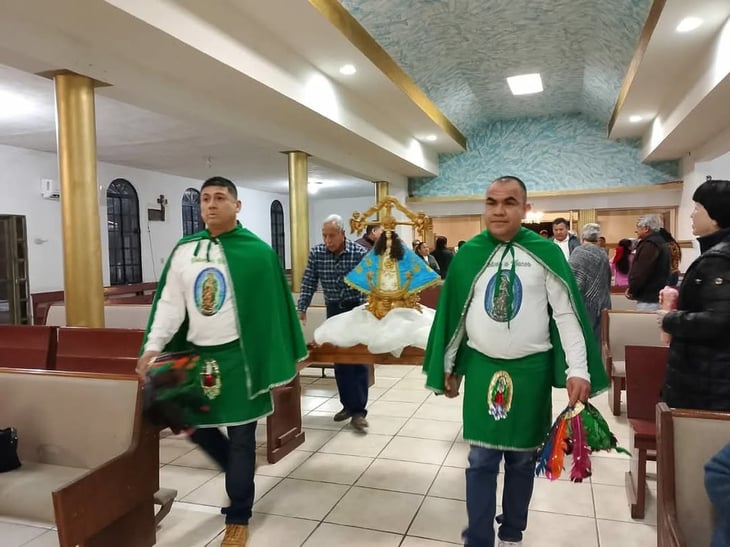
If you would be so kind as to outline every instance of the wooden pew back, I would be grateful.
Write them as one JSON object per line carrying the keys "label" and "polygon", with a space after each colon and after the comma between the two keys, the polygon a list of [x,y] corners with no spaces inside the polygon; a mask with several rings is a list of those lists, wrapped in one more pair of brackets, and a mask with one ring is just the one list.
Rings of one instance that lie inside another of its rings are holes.
{"label": "wooden pew back", "polygon": [[53,369],[56,345],[56,335],[55,328],[44,326],[12,325],[0,325],[0,367],[39,369]]}
{"label": "wooden pew back", "polygon": [[613,361],[625,361],[625,349],[626,345],[645,346],[660,346],[660,332],[654,312],[650,312],[623,310],[603,310],[602,315],[602,338],[604,345],[607,344]]}
{"label": "wooden pew back", "polygon": [[668,348],[663,346],[639,346],[627,345],[625,349],[627,416],[630,420],[635,419],[654,421],[656,405],[661,399],[661,390],[664,383],[668,354]]}
{"label": "wooden pew back", "polygon": [[97,329],[77,327],[59,327],[58,332],[58,343],[56,355],[56,370],[98,372],[124,374],[134,374],[135,369],[144,334],[142,330],[122,329]]}
{"label": "wooden pew back", "polygon": [[686,547],[710,545],[713,526],[713,510],[704,487],[704,464],[727,444],[730,437],[730,413],[726,413],[680,409],[670,409],[665,403],[659,403],[656,409],[658,454],[658,547]]}
{"label": "wooden pew back", "polygon": [[[113,303],[104,305],[105,326],[108,328],[125,329],[136,329],[143,330],[146,328],[150,313],[151,308],[151,304],[144,304],[120,303],[122,299],[118,299]],[[65,306],[62,302],[51,305],[48,311],[46,319],[46,324],[50,326],[66,326]]]}

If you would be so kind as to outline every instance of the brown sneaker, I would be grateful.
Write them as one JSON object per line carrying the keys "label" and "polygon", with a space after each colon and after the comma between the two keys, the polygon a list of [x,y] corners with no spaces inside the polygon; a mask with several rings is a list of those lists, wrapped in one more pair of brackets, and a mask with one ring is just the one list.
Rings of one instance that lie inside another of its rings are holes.
{"label": "brown sneaker", "polygon": [[335,422],[339,422],[344,421],[350,418],[352,415],[350,411],[344,408],[343,409],[336,413],[333,418]]}
{"label": "brown sneaker", "polygon": [[248,525],[228,524],[227,523],[224,537],[220,547],[245,547],[247,543],[248,533]]}
{"label": "brown sneaker", "polygon": [[361,433],[367,433],[366,429],[370,426],[364,415],[354,415],[351,420],[351,426],[357,431]]}

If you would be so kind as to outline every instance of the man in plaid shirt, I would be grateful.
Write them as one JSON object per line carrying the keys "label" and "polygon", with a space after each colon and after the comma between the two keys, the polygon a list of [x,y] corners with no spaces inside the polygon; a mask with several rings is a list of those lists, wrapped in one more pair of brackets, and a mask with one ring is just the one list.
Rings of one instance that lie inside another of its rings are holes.
{"label": "man in plaid shirt", "polygon": [[[297,306],[301,321],[306,321],[306,312],[319,283],[322,287],[326,305],[328,318],[351,310],[364,302],[364,295],[344,284],[344,277],[355,268],[367,252],[363,247],[346,238],[344,220],[338,215],[330,215],[324,220],[322,228],[323,243],[314,246],[310,252],[306,269],[303,275],[300,295]],[[364,433],[368,427],[366,406],[368,395],[368,370],[366,365],[356,364],[334,364],[335,376],[340,398],[343,408],[334,416],[334,420],[339,422],[351,418],[351,424],[356,430]]]}

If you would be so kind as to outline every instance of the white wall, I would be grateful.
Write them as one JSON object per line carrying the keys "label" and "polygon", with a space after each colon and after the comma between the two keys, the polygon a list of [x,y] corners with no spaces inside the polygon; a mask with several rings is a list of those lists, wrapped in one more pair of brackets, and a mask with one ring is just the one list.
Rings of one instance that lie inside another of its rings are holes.
{"label": "white wall", "polygon": [[[25,215],[28,230],[29,272],[31,293],[63,289],[63,264],[60,202],[43,199],[40,194],[40,181],[45,178],[58,180],[58,162],[56,154],[35,151],[0,145],[0,214]],[[181,199],[184,192],[188,187],[199,188],[202,181],[144,170],[103,163],[98,163],[97,172],[100,186],[99,213],[101,230],[102,268],[105,284],[109,283],[108,242],[106,227],[106,188],[115,178],[124,178],[132,184],[137,192],[140,206],[141,250],[144,281],[155,281],[159,276],[165,259],[182,233]],[[270,205],[277,198],[282,204],[285,216],[287,266],[290,254],[288,197],[240,188],[239,195],[243,205],[239,218],[244,225],[264,240],[270,243]],[[165,222],[148,222],[146,209],[159,207],[156,201],[160,194],[164,194],[169,203]]]}
{"label": "white wall", "polygon": [[697,187],[705,181],[707,176],[711,176],[716,179],[730,180],[730,150],[724,154],[709,161],[695,162],[692,154],[682,160],[681,172],[684,182],[678,213],[678,239],[693,241],[693,249],[683,249],[681,269],[683,272],[699,254],[699,247],[692,232],[690,215],[694,207],[692,196]]}
{"label": "white wall", "polygon": [[337,214],[341,216],[345,223],[347,237],[352,240],[356,240],[359,236],[350,233],[349,224],[349,220],[354,212],[357,211],[361,213],[374,205],[375,201],[374,185],[373,188],[373,197],[367,197],[347,198],[313,199],[310,195],[309,206],[309,214],[310,222],[309,229],[310,247],[322,242],[322,237],[321,233],[322,223],[326,217],[332,214]]}

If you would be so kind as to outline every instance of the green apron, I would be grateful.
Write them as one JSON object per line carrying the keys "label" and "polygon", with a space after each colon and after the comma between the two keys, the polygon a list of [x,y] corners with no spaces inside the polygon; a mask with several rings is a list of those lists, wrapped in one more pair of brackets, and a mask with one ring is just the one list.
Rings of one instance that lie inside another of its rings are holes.
{"label": "green apron", "polygon": [[550,351],[536,354],[517,359],[501,359],[491,358],[469,347],[463,347],[464,386],[463,415],[464,426],[463,433],[464,440],[477,445],[504,450],[532,450],[541,446],[551,425],[551,406],[552,360]]}

